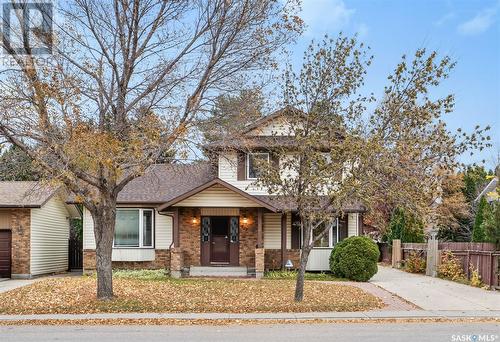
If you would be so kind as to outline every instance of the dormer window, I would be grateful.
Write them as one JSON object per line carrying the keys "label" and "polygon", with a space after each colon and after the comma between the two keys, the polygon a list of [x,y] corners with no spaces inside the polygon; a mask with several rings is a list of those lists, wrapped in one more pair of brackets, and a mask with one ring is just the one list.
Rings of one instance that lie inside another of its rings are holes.
{"label": "dormer window", "polygon": [[259,177],[260,173],[258,166],[263,163],[266,162],[268,163],[270,159],[269,153],[260,152],[258,153],[248,153],[247,156],[247,179],[256,179]]}

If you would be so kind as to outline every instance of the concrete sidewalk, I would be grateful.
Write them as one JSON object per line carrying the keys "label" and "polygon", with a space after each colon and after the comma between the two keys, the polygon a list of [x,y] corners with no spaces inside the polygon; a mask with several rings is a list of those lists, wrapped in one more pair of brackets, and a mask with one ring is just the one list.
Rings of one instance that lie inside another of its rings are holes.
{"label": "concrete sidewalk", "polygon": [[84,314],[50,314],[28,315],[0,315],[0,321],[37,320],[74,320],[97,319],[165,319],[188,320],[313,320],[317,319],[340,320],[363,319],[407,319],[416,318],[420,319],[427,318],[500,318],[500,310],[492,311],[433,311],[413,310],[411,311],[375,311],[353,312],[316,312],[294,313],[184,313],[106,313]]}
{"label": "concrete sidewalk", "polygon": [[500,291],[490,291],[450,281],[418,274],[413,274],[388,267],[383,266],[379,266],[379,271],[370,281],[370,282],[411,302],[423,309],[433,311],[437,310],[441,311],[454,310],[476,311],[481,310],[500,310]]}

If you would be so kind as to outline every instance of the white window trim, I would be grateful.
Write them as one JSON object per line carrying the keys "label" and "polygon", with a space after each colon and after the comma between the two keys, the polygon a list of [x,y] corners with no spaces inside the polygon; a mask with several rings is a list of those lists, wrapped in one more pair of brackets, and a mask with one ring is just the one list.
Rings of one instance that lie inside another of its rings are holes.
{"label": "white window trim", "polygon": [[[331,226],[329,232],[329,246],[327,247],[317,247],[313,246],[313,249],[330,249],[334,248],[335,244],[332,242],[334,242],[333,237],[333,226]],[[336,222],[337,232],[336,231],[337,238],[337,242],[339,239],[339,231],[338,227],[339,223],[339,219],[337,218],[336,218]],[[313,235],[311,232],[311,237],[310,241],[312,244],[313,239]]]}
{"label": "white window trim", "polygon": [[[114,238],[113,239],[113,249],[155,249],[155,210],[150,208],[117,208],[117,211],[134,210],[139,210],[139,246],[116,246]],[[148,211],[152,212],[152,233],[151,231],[152,237],[151,246],[143,246],[143,228],[144,230],[143,221],[143,215],[144,211]]]}
{"label": "white window trim", "polygon": [[266,155],[267,157],[267,161],[269,164],[270,160],[270,154],[267,152],[253,152],[251,153],[247,153],[246,158],[246,175],[248,180],[256,180],[259,178],[252,178],[248,175],[250,174],[249,170],[250,166],[249,164],[250,159],[250,155]]}

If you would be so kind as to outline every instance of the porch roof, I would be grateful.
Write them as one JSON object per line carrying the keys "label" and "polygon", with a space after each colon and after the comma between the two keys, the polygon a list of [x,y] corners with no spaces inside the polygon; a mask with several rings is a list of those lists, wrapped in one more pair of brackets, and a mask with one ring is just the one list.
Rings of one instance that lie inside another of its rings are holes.
{"label": "porch roof", "polygon": [[218,178],[216,178],[196,187],[191,190],[172,199],[163,204],[158,207],[158,211],[162,211],[179,203],[184,200],[204,191],[205,190],[217,185],[221,186],[228,190],[233,192],[253,202],[258,206],[263,207],[273,212],[279,211],[279,209],[268,202],[256,196],[251,195]]}

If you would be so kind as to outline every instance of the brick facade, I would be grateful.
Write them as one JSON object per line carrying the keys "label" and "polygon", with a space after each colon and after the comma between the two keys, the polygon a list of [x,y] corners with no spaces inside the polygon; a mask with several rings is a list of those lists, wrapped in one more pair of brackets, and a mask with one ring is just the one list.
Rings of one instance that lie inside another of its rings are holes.
{"label": "brick facade", "polygon": [[[170,250],[166,249],[156,249],[155,252],[155,260],[151,261],[116,261],[112,262],[113,268],[120,269],[170,269]],[[84,250],[83,255],[83,267],[84,271],[90,271],[95,270],[96,266],[96,259],[95,250]]]}
{"label": "brick facade", "polygon": [[[155,261],[133,262],[113,262],[113,268],[142,269],[156,269],[165,268],[170,269],[180,274],[184,267],[197,266],[201,265],[200,254],[200,230],[201,212],[199,208],[180,208],[179,213],[179,237],[180,247],[170,250],[156,250],[156,256]],[[259,272],[266,270],[281,269],[281,249],[256,249],[257,239],[257,208],[240,208],[240,215],[239,246],[239,265],[254,268]],[[95,250],[84,250],[84,255],[83,264],[84,270],[95,270]],[[295,268],[299,267],[300,257],[300,250],[296,249],[287,249],[286,258],[291,260]]]}
{"label": "brick facade", "polygon": [[[194,266],[198,266],[201,264],[200,247],[200,232],[201,212],[199,208],[180,208],[179,215],[179,235],[180,247],[183,252],[183,262],[185,267]],[[251,268],[255,268],[255,249],[257,242],[257,209],[253,208],[241,208],[240,213],[239,246],[239,265]],[[245,224],[243,218],[247,219]],[[195,220],[193,223],[193,217]]]}
{"label": "brick facade", "polygon": [[[265,270],[272,270],[281,269],[281,249],[265,249]],[[287,249],[285,257],[286,259],[285,261],[289,259],[292,261],[294,270],[298,268],[300,263],[300,249]]]}
{"label": "brick facade", "polygon": [[10,226],[12,234],[12,257],[11,272],[13,276],[17,275],[26,276],[30,276],[30,263],[31,247],[30,243],[31,227],[31,213],[30,209],[15,209],[10,211],[11,215]]}
{"label": "brick facade", "polygon": [[[181,208],[179,212],[179,237],[180,247],[183,253],[183,264],[188,267],[191,266],[200,266],[200,218],[201,212],[199,208]],[[195,222],[193,222],[193,218],[195,218]]]}
{"label": "brick facade", "polygon": [[[255,250],[257,242],[257,209],[251,208],[245,208],[240,210],[240,224],[239,239],[240,243],[239,250],[239,262],[240,266],[246,266],[250,268],[255,268]],[[247,223],[242,222],[244,217],[248,218],[247,219]]]}

